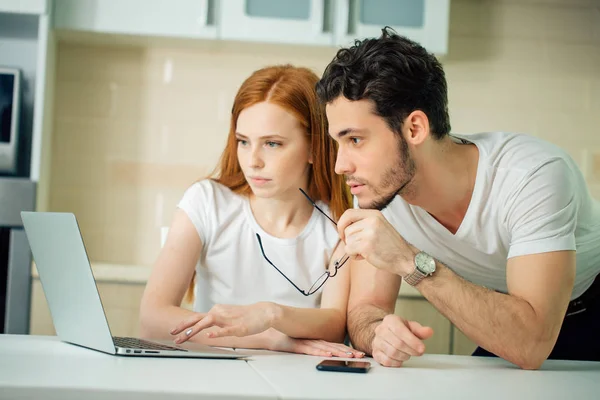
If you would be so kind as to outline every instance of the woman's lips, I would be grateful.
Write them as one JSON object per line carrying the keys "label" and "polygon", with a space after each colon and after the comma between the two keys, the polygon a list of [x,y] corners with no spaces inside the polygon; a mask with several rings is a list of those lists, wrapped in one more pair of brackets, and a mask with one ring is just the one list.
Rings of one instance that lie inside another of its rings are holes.
{"label": "woman's lips", "polygon": [[271,181],[271,180],[266,178],[260,177],[250,177],[250,179],[254,185],[261,186]]}

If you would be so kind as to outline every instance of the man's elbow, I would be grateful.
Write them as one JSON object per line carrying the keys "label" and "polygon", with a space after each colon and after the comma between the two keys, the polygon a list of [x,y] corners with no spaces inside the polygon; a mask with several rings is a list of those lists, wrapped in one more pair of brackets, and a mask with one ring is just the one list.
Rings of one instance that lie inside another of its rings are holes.
{"label": "man's elbow", "polygon": [[542,357],[528,356],[530,357],[525,357],[519,360],[516,360],[515,363],[518,367],[524,370],[538,370],[546,359],[548,357]]}
{"label": "man's elbow", "polygon": [[551,340],[538,338],[527,344],[528,347],[521,352],[513,362],[520,368],[524,370],[538,370],[548,358],[554,347],[556,340]]}

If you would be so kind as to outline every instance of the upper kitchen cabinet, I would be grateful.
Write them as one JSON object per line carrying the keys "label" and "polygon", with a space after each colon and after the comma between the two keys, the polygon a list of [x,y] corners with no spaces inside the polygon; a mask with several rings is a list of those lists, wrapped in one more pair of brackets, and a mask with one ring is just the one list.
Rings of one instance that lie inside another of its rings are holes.
{"label": "upper kitchen cabinet", "polygon": [[219,35],[220,39],[313,45],[334,45],[333,33],[330,28],[331,0],[221,0],[219,14]]}
{"label": "upper kitchen cabinet", "polygon": [[338,8],[335,13],[335,41],[337,45],[346,46],[350,45],[357,39],[380,36],[382,27],[389,26],[399,34],[407,37],[419,43],[429,51],[440,55],[445,54],[447,50],[449,23],[449,0],[336,0]]}
{"label": "upper kitchen cabinet", "polygon": [[54,0],[55,12],[54,27],[60,29],[64,29],[105,33],[157,36],[194,38],[216,38],[216,27],[214,23],[214,8],[216,0],[69,0]]}
{"label": "upper kitchen cabinet", "polygon": [[46,0],[0,0],[0,12],[3,13],[33,14],[37,14],[41,15],[47,13],[48,1]]}

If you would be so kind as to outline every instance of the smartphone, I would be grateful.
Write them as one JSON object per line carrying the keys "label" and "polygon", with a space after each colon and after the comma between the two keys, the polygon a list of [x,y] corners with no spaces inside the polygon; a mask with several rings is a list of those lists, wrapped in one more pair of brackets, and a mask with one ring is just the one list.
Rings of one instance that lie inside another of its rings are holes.
{"label": "smartphone", "polygon": [[370,362],[358,361],[329,360],[324,360],[315,367],[321,371],[331,371],[346,372],[361,373],[365,373],[369,370],[371,366]]}

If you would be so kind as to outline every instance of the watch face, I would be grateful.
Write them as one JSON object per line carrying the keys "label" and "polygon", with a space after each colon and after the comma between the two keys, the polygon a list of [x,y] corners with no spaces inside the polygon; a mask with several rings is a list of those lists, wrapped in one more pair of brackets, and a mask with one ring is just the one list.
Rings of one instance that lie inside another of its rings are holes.
{"label": "watch face", "polygon": [[435,260],[428,254],[424,252],[419,252],[415,257],[415,262],[416,266],[422,273],[427,274],[431,274],[435,271],[436,267]]}

